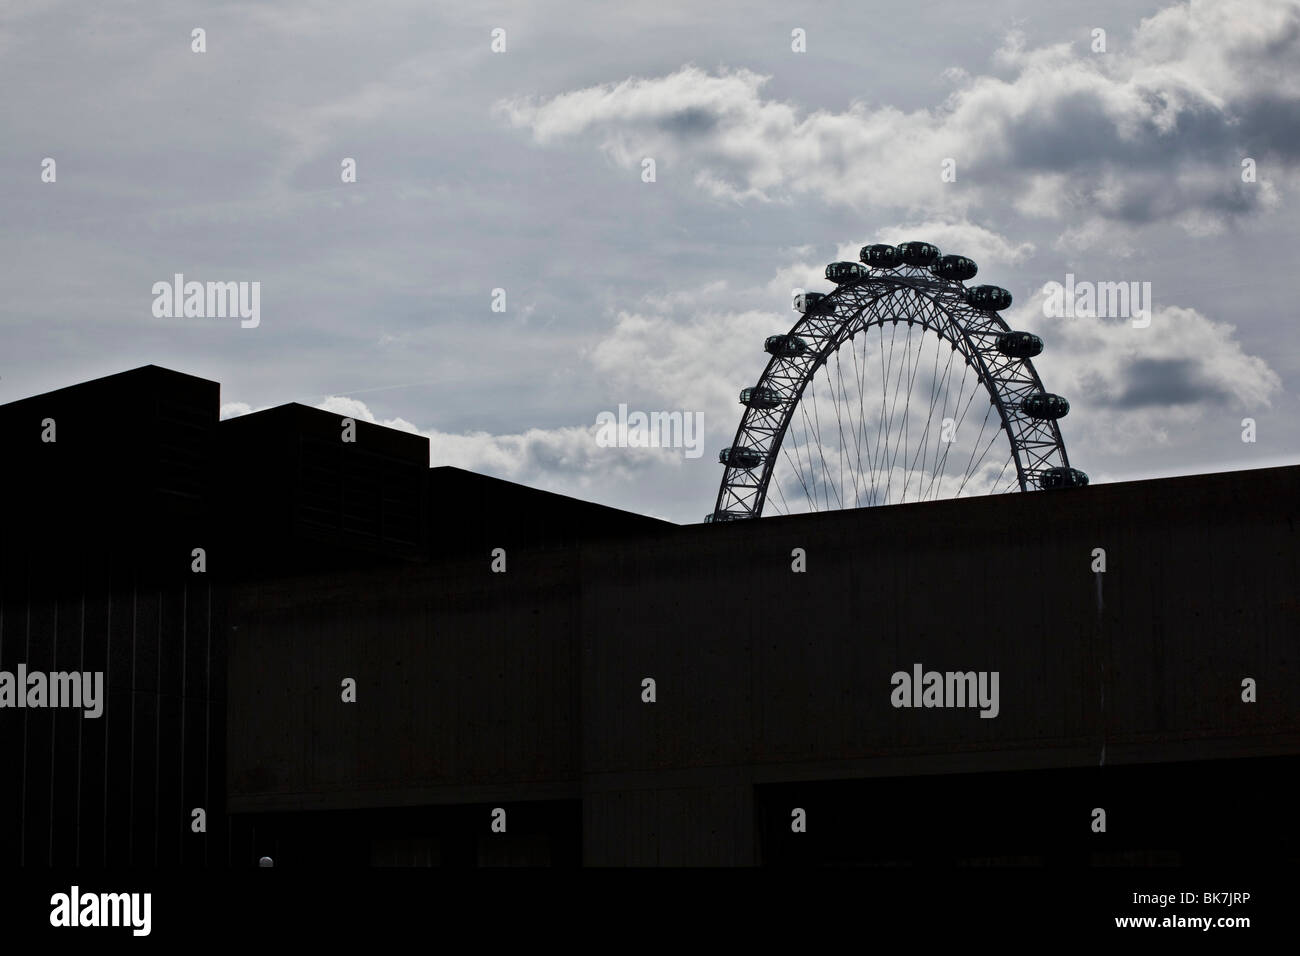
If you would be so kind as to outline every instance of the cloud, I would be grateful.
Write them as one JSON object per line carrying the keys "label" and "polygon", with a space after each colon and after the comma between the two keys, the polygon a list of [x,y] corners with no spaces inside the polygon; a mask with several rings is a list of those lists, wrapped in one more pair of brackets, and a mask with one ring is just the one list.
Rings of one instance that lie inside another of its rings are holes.
{"label": "cloud", "polygon": [[[738,389],[755,382],[768,358],[761,345],[765,336],[788,329],[796,317],[757,307],[778,291],[817,279],[822,267],[809,247],[786,248],[787,262],[770,273],[772,279],[745,285],[717,279],[641,297],[632,309],[617,312],[604,335],[580,356],[605,387],[610,407],[592,410],[589,423],[497,434],[475,429],[457,433],[421,427],[401,417],[379,419],[362,399],[331,395],[315,407],[428,437],[433,465],[451,465],[545,489],[634,508],[648,487],[674,487],[703,502],[717,474],[708,470],[713,451],[689,464],[680,449],[605,448],[596,443],[596,413],[624,402],[646,411],[703,412],[706,449],[728,444],[739,420]],[[1214,320],[1194,309],[1169,306],[1154,308],[1147,329],[1134,328],[1128,319],[1046,319],[1041,294],[1019,304],[1005,316],[1012,327],[1036,331],[1048,345],[1036,362],[1047,390],[1067,396],[1074,409],[1063,425],[1073,461],[1085,467],[1113,456],[1124,462],[1156,447],[1192,447],[1204,421],[1236,420],[1271,406],[1281,389],[1280,379],[1266,361],[1246,352],[1233,325]],[[875,238],[898,241],[901,234],[925,236],[992,262],[1017,260],[1028,252],[989,229],[967,222],[934,221],[882,229]],[[244,402],[222,405],[222,418],[253,410]],[[852,258],[857,245],[840,244],[839,257]]]}
{"label": "cloud", "polygon": [[329,396],[314,407],[425,437],[430,441],[430,462],[432,466],[452,466],[551,490],[588,491],[594,488],[606,492],[612,487],[637,479],[652,469],[680,467],[683,457],[682,449],[601,447],[598,443],[594,413],[591,425],[558,427],[549,429],[533,428],[517,434],[494,434],[483,431],[471,431],[459,434],[421,428],[402,418],[379,419],[364,402],[354,398]]}
{"label": "cloud", "polygon": [[1260,413],[1271,406],[1282,390],[1282,381],[1265,359],[1246,353],[1232,324],[1213,320],[1195,309],[1171,306],[1153,308],[1149,328],[1135,328],[1128,319],[1044,318],[1041,295],[1006,316],[1011,327],[1031,330],[1045,339],[1045,352],[1034,360],[1047,390],[1069,398],[1073,409],[1063,425],[1069,448],[1083,447],[1100,454],[1135,454],[1157,445],[1194,444],[1201,422]]}
{"label": "cloud", "polygon": [[[1288,378],[1289,393],[1259,418],[1261,443],[1244,444],[1220,421],[1252,399],[1188,352],[1105,343],[1076,342],[1097,390],[1076,383],[1063,328],[1046,326],[1045,384],[1075,401],[1066,436],[1085,469],[1110,467],[1098,449],[1115,443],[1130,474],[1162,474],[1198,461],[1229,465],[1300,446],[1286,260],[1300,229],[1294,216],[1253,214],[1294,200],[1300,114],[1295,1],[1109,5],[1109,54],[1088,50],[1089,21],[1075,8],[1035,9],[1030,33],[997,47],[1024,0],[932,10],[902,3],[884,11],[841,0],[826,8],[806,56],[791,55],[781,12],[756,17],[736,4],[610,8],[576,17],[495,2],[469,21],[428,2],[397,0],[376,11],[325,0],[215,6],[182,0],[161,17],[125,17],[85,0],[0,5],[0,76],[24,92],[4,114],[6,199],[0,246],[10,266],[3,337],[12,360],[0,381],[6,399],[153,362],[221,382],[226,419],[287,399],[360,398],[343,409],[432,436],[435,459],[629,508],[698,520],[717,490],[716,450],[730,443],[741,411],[736,395],[767,363],[761,340],[792,325],[791,288],[827,289],[823,266],[874,240],[927,239],[980,263],[978,280],[1011,288],[1020,306],[1047,277],[1112,275],[1148,279],[1206,317],[1234,319],[1239,329],[1197,347],[1259,357]],[[262,281],[265,311],[258,331],[151,317],[149,285],[175,274]],[[690,462],[654,449],[598,449],[584,437],[597,415],[626,401],[631,409],[703,411],[708,455]],[[510,53],[491,53],[489,30],[509,28]],[[658,157],[658,184],[640,183],[640,159]],[[206,27],[209,53],[190,53],[189,29]],[[58,159],[58,185],[39,182],[38,162]],[[340,159],[357,158],[359,182],[340,182]],[[1242,156],[1257,160],[1259,183],[1240,182]],[[508,312],[488,310],[493,288],[508,287]],[[958,181],[941,183],[939,162],[955,158]]]}
{"label": "cloud", "polygon": [[[902,208],[911,216],[969,219],[974,213],[1011,207],[1026,215],[1067,218],[1078,244],[1090,219],[1137,227],[1152,222],[1172,222],[1194,235],[1209,234],[1278,203],[1277,189],[1269,174],[1250,184],[1239,181],[1242,156],[1268,157],[1275,171],[1292,169],[1300,158],[1300,82],[1292,66],[1300,60],[1300,0],[1227,0],[1176,5],[1142,21],[1128,39],[1114,37],[1108,54],[1064,43],[1031,50],[1014,34],[994,58],[1012,78],[947,72],[957,87],[941,105],[910,111],[855,102],[846,111],[808,110],[764,95],[770,77],[742,68],[707,72],[691,64],[658,78],[637,77],[542,98],[516,98],[497,102],[497,114],[544,145],[570,140],[592,142],[618,164],[632,169],[646,156],[655,156],[663,175],[685,175],[713,199],[740,202],[788,202],[807,196],[855,209]],[[956,160],[957,182],[942,183],[939,164],[948,157]]]}
{"label": "cloud", "polygon": [[314,407],[343,416],[383,425],[385,427],[416,434],[422,434],[417,426],[402,418],[398,417],[378,421],[376,417],[365,403],[357,399],[349,397],[329,396]]}
{"label": "cloud", "polygon": [[616,392],[648,390],[674,408],[710,413],[728,413],[739,421],[738,391],[756,380],[768,358],[762,347],[765,337],[788,329],[794,320],[763,310],[730,311],[710,305],[688,317],[620,312],[612,330],[588,354],[594,367]]}
{"label": "cloud", "polygon": [[[1038,293],[1005,314],[1010,326],[1037,332],[1048,348],[1035,362],[1047,390],[1070,398],[1073,410],[1063,425],[1071,451],[1088,456],[1139,454],[1153,446],[1195,445],[1201,423],[1237,414],[1256,414],[1272,405],[1282,391],[1281,378],[1265,359],[1247,353],[1233,324],[1212,319],[1194,308],[1154,306],[1149,327],[1135,328],[1129,319],[1048,319],[1043,314],[1043,296]],[[760,350],[763,337],[793,325],[794,317],[755,308],[728,308],[787,294],[792,286],[811,285],[823,267],[809,257],[812,249],[789,250],[797,258],[776,269],[767,283],[756,283],[750,299],[716,283],[676,291],[669,299],[643,303],[639,311],[620,314],[613,328],[588,356],[607,381],[623,389],[648,389],[668,402],[685,401],[686,407],[704,409],[711,434],[726,433],[740,420],[735,391],[755,381],[768,357]],[[900,233],[941,239],[942,246],[994,262],[1026,254],[997,234],[968,223],[933,223],[880,230],[877,239],[898,241]],[[841,258],[855,258],[856,248],[843,243],[838,251]]]}
{"label": "cloud", "polygon": [[1125,390],[1120,394],[1098,396],[1098,404],[1116,408],[1138,408],[1179,406],[1201,403],[1220,405],[1230,397],[1223,387],[1201,378],[1201,369],[1195,360],[1187,358],[1155,359],[1144,358],[1131,360],[1121,372]]}
{"label": "cloud", "polygon": [[249,414],[254,411],[253,407],[247,403],[241,402],[230,402],[221,404],[219,411],[219,420],[224,420]]}

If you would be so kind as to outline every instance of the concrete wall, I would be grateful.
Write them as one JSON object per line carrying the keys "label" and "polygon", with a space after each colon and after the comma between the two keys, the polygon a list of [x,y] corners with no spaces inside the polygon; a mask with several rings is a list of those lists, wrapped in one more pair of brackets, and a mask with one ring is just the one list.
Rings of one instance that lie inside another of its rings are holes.
{"label": "concrete wall", "polygon": [[[582,798],[583,860],[593,864],[745,864],[762,860],[755,790],[780,783],[1166,763],[1300,755],[1296,507],[1300,468],[1294,467],[681,529],[565,550],[512,552],[507,574],[492,574],[487,556],[402,571],[317,577],[245,589],[236,596],[231,647],[230,804],[240,813]],[[927,670],[999,671],[999,717],[982,720],[975,709],[895,709],[890,675],[920,662]],[[358,679],[358,703],[341,704],[338,684],[345,675]],[[1258,680],[1258,703],[1241,702],[1242,678]],[[657,681],[657,703],[641,702],[645,677]],[[807,553],[807,573],[790,571],[795,547]],[[1106,548],[1107,572],[1090,570],[1097,547]]]}
{"label": "concrete wall", "polygon": [[[249,586],[236,592],[232,609],[230,668],[239,685],[240,704],[229,711],[230,809],[327,809],[472,802],[509,796],[522,800],[577,796],[578,786],[577,586],[572,552],[509,556],[506,574],[490,574],[488,555],[471,565],[408,568]],[[356,704],[342,702],[341,682],[347,677],[357,681]]]}
{"label": "concrete wall", "polygon": [[[1300,753],[1296,508],[1300,469],[1291,468],[1093,487],[1079,491],[933,503],[722,526],[695,526],[631,549],[608,545],[583,549],[583,796],[601,838],[587,848],[589,862],[648,862],[677,857],[679,845],[700,847],[693,860],[747,862],[757,851],[731,834],[747,832],[751,804],[732,805],[724,795],[772,782],[1127,764]],[[893,708],[891,675],[919,662],[927,669],[1000,672],[1000,716],[982,720],[974,710]],[[657,680],[658,703],[640,703],[642,678]],[[1259,681],[1259,702],[1241,702],[1243,677]],[[807,573],[790,571],[795,547],[807,553]],[[1092,550],[1106,549],[1107,571],[1092,573]],[[673,788],[690,810],[665,805],[664,788]],[[661,836],[645,845],[647,827]]]}

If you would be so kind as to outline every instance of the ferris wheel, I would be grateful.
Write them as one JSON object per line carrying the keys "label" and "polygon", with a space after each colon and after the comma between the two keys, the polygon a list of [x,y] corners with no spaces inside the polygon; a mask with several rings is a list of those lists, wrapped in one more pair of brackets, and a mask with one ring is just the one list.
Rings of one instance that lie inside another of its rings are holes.
{"label": "ferris wheel", "polygon": [[1059,489],[1087,485],[1088,475],[1070,466],[1058,421],[1070,411],[1067,399],[1045,391],[1031,360],[1043,350],[1043,340],[1029,332],[1012,330],[998,313],[1011,305],[1011,293],[995,285],[966,286],[978,271],[975,262],[961,255],[944,255],[931,243],[913,241],[895,245],[864,245],[859,261],[828,264],[825,275],[836,287],[830,293],[800,292],[793,301],[800,316],[788,333],[769,336],[763,345],[770,358],[756,384],[740,391],[741,417],[732,445],[718,453],[724,472],[710,523],[755,518],[765,513],[791,514],[1020,491]]}

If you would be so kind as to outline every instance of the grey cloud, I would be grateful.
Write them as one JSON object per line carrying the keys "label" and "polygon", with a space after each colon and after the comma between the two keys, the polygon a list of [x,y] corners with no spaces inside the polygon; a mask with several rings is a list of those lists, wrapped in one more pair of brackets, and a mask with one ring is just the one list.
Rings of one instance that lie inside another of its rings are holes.
{"label": "grey cloud", "polygon": [[681,110],[658,120],[657,124],[659,128],[686,138],[710,134],[717,130],[720,119],[708,110],[700,107],[694,107]]}
{"label": "grey cloud", "polygon": [[1192,359],[1137,359],[1130,362],[1122,371],[1123,391],[1117,395],[1096,394],[1087,396],[1089,402],[1114,408],[1129,409],[1197,404],[1201,403],[1220,404],[1228,400],[1227,392],[1202,378],[1200,364]]}

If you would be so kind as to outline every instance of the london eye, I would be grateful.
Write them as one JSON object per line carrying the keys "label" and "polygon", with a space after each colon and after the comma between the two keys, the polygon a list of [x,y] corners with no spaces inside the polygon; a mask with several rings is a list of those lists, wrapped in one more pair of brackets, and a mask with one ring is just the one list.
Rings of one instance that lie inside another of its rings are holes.
{"label": "london eye", "polygon": [[834,262],[825,268],[832,292],[798,292],[793,305],[800,316],[788,332],[767,337],[763,347],[770,357],[756,383],[740,391],[741,417],[732,444],[718,453],[723,474],[711,522],[1011,492],[1052,490],[1087,485],[1087,475],[1071,467],[1058,423],[1070,410],[1066,398],[1046,391],[1031,360],[1045,347],[1038,335],[1011,329],[999,314],[1011,306],[1011,293],[994,285],[966,285],[977,273],[976,263],[961,255],[944,255],[931,243],[912,241],[897,246],[875,244],[862,247],[859,262]]}

